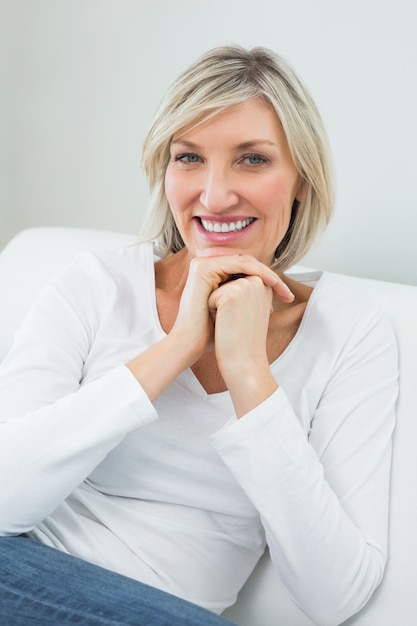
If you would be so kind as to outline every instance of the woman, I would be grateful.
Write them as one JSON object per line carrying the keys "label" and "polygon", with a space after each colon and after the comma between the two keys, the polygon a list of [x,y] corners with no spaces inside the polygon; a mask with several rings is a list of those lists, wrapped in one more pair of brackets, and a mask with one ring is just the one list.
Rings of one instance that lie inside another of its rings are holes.
{"label": "woman", "polygon": [[[53,280],[37,300],[1,369],[1,503],[2,563],[9,557],[7,601],[0,598],[13,617],[23,610],[9,596],[29,584],[23,573],[17,576],[15,562],[34,558],[42,580],[34,586],[48,601],[59,596],[63,613],[59,623],[70,623],[71,598],[88,609],[85,623],[110,623],[176,624],[223,623],[218,614],[231,604],[268,544],[275,567],[296,604],[317,624],[339,624],[363,606],[381,580],[386,559],[390,455],[397,384],[396,348],[391,330],[382,316],[328,273],[293,274],[286,271],[304,255],[321,226],[329,221],[332,205],[332,184],[325,135],[317,109],[303,85],[283,60],[267,50],[228,47],[211,50],[183,73],[167,92],[144,143],[144,164],[153,194],[142,243],[124,250],[84,254]],[[85,583],[65,594],[55,576],[73,566],[76,580],[99,580],[101,618]],[[145,593],[152,594],[147,604],[159,615],[142,617]],[[120,613],[120,604],[130,604],[134,595],[133,618]],[[54,571],[52,587],[45,582],[45,570]],[[114,596],[118,605],[114,613],[108,598]],[[190,601],[192,606],[159,590]],[[160,606],[169,617],[161,622]]]}

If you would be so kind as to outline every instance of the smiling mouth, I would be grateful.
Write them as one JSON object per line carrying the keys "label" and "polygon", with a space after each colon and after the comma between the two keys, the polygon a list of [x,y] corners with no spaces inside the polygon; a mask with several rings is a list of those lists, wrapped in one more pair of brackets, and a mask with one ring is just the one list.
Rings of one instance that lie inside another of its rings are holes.
{"label": "smiling mouth", "polygon": [[200,218],[200,222],[204,230],[208,232],[222,233],[226,233],[235,232],[241,231],[248,227],[251,223],[255,221],[255,218],[247,218],[243,220],[239,220],[228,222],[221,222],[211,221],[204,219]]}

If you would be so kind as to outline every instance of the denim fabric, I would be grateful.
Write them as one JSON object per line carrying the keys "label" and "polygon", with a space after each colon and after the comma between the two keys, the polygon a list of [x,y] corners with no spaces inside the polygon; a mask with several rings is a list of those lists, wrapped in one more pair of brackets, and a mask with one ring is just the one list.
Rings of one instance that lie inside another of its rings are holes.
{"label": "denim fabric", "polygon": [[0,537],[0,624],[6,626],[63,626],[68,625],[93,626],[226,626],[232,622],[200,607],[169,594],[66,554],[23,536],[15,537]]}

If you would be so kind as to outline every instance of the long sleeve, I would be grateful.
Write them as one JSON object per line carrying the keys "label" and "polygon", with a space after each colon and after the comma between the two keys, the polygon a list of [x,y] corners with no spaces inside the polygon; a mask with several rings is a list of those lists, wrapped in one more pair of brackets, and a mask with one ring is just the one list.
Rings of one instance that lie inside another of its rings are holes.
{"label": "long sleeve", "polygon": [[[319,379],[323,380],[321,393],[312,402],[310,423],[303,423],[301,415],[308,400],[291,387],[291,369],[297,361],[285,360],[280,372],[282,387],[253,411],[215,434],[212,441],[222,459],[260,514],[273,562],[293,600],[315,623],[324,626],[335,626],[359,610],[366,602],[382,578],[387,554],[387,533],[391,439],[395,421],[394,410],[397,392],[397,351],[391,327],[378,314],[372,313],[363,319],[354,317],[342,333],[336,323],[334,337],[327,336],[328,343],[339,343],[338,351],[326,347],[326,332],[315,325],[316,334],[311,341],[317,345],[310,350],[306,342],[300,343],[298,356],[299,370],[306,363],[305,387],[320,388]],[[318,354],[309,362],[309,352]]]}
{"label": "long sleeve", "polygon": [[76,555],[158,586],[219,612],[232,602],[263,550],[266,538],[276,568],[294,601],[317,625],[335,626],[360,609],[381,580],[386,559],[389,480],[392,435],[397,384],[396,348],[392,331],[380,314],[361,304],[331,280],[319,280],[298,333],[284,354],[271,366],[280,389],[240,420],[232,418],[232,403],[228,393],[207,395],[188,369],[152,404],[124,363],[163,337],[155,302],[152,249],[138,246],[119,254],[83,255],[49,284],[37,300],[0,369],[0,535],[15,534],[32,530],[38,538]]}
{"label": "long sleeve", "polygon": [[[38,298],[0,369],[0,534],[15,534],[27,531],[50,514],[129,432],[156,419],[156,412],[135,378],[125,366],[123,352],[106,362],[104,348],[101,355],[102,370],[89,374],[94,353],[94,344],[114,289],[110,281],[106,280],[97,260],[84,254],[62,274],[50,283]],[[126,351],[138,349],[135,345],[126,346]]]}

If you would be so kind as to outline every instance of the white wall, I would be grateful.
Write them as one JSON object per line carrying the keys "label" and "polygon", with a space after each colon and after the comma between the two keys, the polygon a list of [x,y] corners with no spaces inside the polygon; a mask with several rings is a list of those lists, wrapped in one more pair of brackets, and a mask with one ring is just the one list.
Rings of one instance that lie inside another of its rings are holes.
{"label": "white wall", "polygon": [[209,0],[67,0],[0,0],[0,247],[18,230],[33,225],[73,225],[136,232],[147,203],[146,183],[140,171],[140,147],[148,122],[166,86],[184,66],[213,45],[235,42],[248,46],[263,45],[276,49],[290,61],[310,87],[320,107],[331,138],[338,177],[337,212],[332,224],[304,262],[343,272],[417,284],[417,151],[417,5],[414,0]]}

